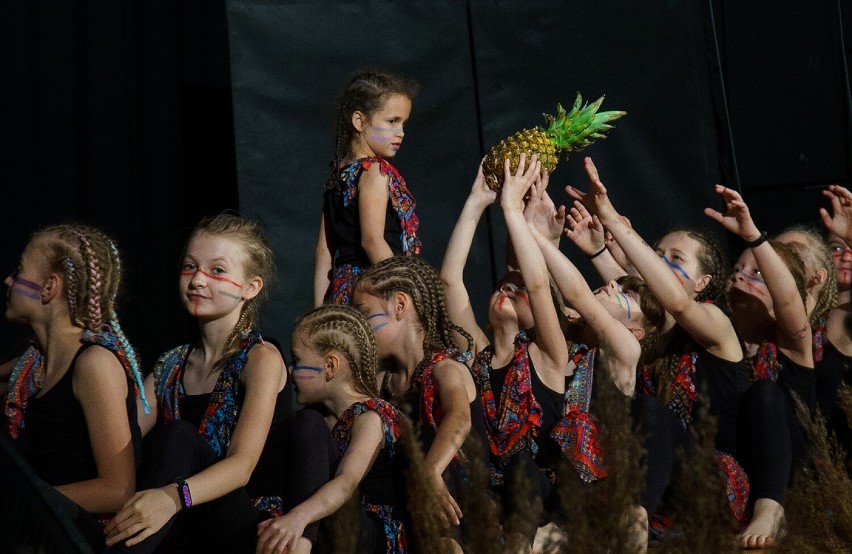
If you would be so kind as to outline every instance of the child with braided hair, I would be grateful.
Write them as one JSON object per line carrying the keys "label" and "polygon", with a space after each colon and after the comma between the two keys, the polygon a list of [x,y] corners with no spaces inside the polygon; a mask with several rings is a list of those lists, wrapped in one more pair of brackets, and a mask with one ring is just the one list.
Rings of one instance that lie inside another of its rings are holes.
{"label": "child with braided hair", "polygon": [[[473,337],[473,374],[480,396],[494,472],[491,483],[498,485],[505,481],[503,500],[507,523],[523,511],[523,529],[510,529],[511,540],[528,542],[522,548],[531,548],[538,526],[563,515],[551,477],[561,457],[561,448],[550,432],[562,416],[569,354],[552,294],[546,262],[528,226],[524,213],[524,198],[532,185],[541,179],[541,165],[535,156],[529,161],[522,153],[517,171],[512,175],[507,159],[500,201],[520,271],[512,270],[501,280],[489,301],[489,327],[493,329],[493,343],[478,324],[462,276],[477,224],[486,207],[496,200],[496,194],[485,187],[481,168],[451,237],[441,270],[450,317]],[[512,494],[519,482],[526,482],[530,497],[521,499]]]}
{"label": "child with braided hair", "polygon": [[258,554],[277,554],[298,551],[298,542],[306,526],[334,513],[357,492],[361,505],[358,553],[383,552],[401,554],[408,551],[403,512],[405,505],[402,486],[398,481],[400,473],[400,413],[389,403],[377,398],[376,375],[379,361],[375,337],[368,321],[360,312],[348,306],[326,305],[315,309],[300,319],[293,330],[291,344],[294,380],[298,391],[298,402],[305,404],[323,404],[336,420],[329,423],[338,451],[341,455],[334,477],[307,500],[278,518],[260,523],[258,530]]}
{"label": "child with braided hair", "polygon": [[[418,428],[433,486],[442,504],[444,526],[459,526],[462,518],[461,496],[470,492],[468,457],[461,449],[470,431],[482,450],[477,454],[484,455],[487,449],[480,399],[468,367],[472,337],[463,329],[452,322],[448,314],[441,281],[435,269],[420,258],[397,256],[379,262],[362,274],[356,282],[353,304],[369,319],[376,336],[380,356],[387,364],[387,371],[379,372],[379,396],[392,402],[412,419]],[[461,542],[461,529],[457,527],[449,532],[456,543]],[[460,348],[459,338],[467,343]],[[448,550],[459,546],[447,544]]]}
{"label": "child with braided hair", "polygon": [[[224,549],[230,552],[255,550],[255,526],[262,518],[281,513],[302,501],[328,480],[332,454],[330,437],[321,414],[307,408],[290,417],[289,396],[285,394],[286,368],[278,348],[263,340],[256,328],[258,309],[275,276],[274,257],[264,233],[256,223],[233,214],[224,213],[202,221],[193,231],[185,249],[179,281],[182,304],[199,322],[198,342],[177,347],[162,355],[144,385],[156,410],[139,420],[145,439],[145,464],[140,476],[140,491],[127,501],[106,528],[107,542],[115,551],[152,552],[176,522],[175,543],[185,550]],[[300,547],[308,550],[317,530],[313,526]]]}
{"label": "child with braided hair", "polygon": [[403,126],[409,117],[412,101],[419,87],[411,78],[384,72],[365,70],[356,74],[341,94],[338,103],[336,145],[332,173],[327,181],[316,249],[314,277],[314,303],[316,307],[326,301],[337,303],[350,303],[353,283],[359,273],[380,260],[401,254],[416,255],[420,253],[421,244],[417,234],[419,223],[415,210],[415,201],[404,180],[387,159],[396,156],[404,137]]}
{"label": "child with braided hair", "polygon": [[[6,316],[8,320],[30,325],[35,333],[24,353],[0,368],[0,378],[10,381],[4,401],[4,433],[20,446],[24,456],[41,479],[56,488],[59,503],[71,516],[95,551],[104,550],[103,527],[93,515],[115,513],[134,492],[140,438],[135,397],[142,387],[137,358],[119,325],[115,305],[121,277],[120,258],[114,242],[101,231],[84,225],[58,225],[36,232],[22,254],[18,269],[4,281],[9,288]],[[144,395],[139,397],[143,411],[150,411]]]}

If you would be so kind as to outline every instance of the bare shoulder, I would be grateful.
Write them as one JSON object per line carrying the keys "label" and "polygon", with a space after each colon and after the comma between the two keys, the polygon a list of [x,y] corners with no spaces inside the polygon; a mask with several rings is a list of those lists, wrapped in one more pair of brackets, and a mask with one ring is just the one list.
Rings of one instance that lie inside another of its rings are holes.
{"label": "bare shoulder", "polygon": [[279,349],[269,342],[263,342],[257,344],[250,349],[248,356],[248,363],[253,365],[257,364],[265,366],[271,366],[275,368],[283,370],[285,364]]}
{"label": "bare shoulder", "polygon": [[112,374],[124,376],[124,370],[115,353],[99,345],[95,345],[85,349],[77,358],[74,365],[75,375],[106,376]]}

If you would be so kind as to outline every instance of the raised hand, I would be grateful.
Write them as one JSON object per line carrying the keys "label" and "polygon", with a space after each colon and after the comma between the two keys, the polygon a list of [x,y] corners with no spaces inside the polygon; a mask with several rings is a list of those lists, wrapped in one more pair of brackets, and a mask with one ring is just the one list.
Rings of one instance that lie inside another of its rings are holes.
{"label": "raised hand", "polygon": [[480,163],[475,180],[474,181],[468,199],[474,202],[483,209],[496,201],[497,197],[497,193],[489,188],[486,184],[483,172],[482,163]]}
{"label": "raised hand", "polygon": [[820,208],[819,212],[826,229],[831,233],[843,239],[848,243],[852,242],[852,192],[842,186],[836,185],[830,185],[827,190],[822,191],[824,195],[831,200],[831,215],[825,208]]}
{"label": "raised hand", "polygon": [[504,210],[509,209],[513,209],[522,210],[524,206],[524,197],[536,179],[540,179],[541,169],[541,164],[538,159],[537,155],[533,155],[528,166],[526,163],[526,154],[521,154],[517,169],[513,176],[510,167],[510,160],[506,159],[504,163],[504,182],[501,194],[501,205]]}
{"label": "raised hand", "polygon": [[711,208],[705,208],[704,213],[709,217],[719,223],[729,231],[740,236],[745,240],[749,242],[753,241],[759,238],[761,234],[752,220],[748,207],[738,192],[732,189],[716,184],[715,191],[723,197],[725,204],[725,212],[722,213]]}
{"label": "raised hand", "polygon": [[586,255],[591,255],[600,251],[605,246],[605,238],[603,226],[597,218],[591,215],[584,205],[579,201],[575,199],[573,206],[570,210],[566,219],[565,235]]}
{"label": "raised hand", "polygon": [[533,183],[530,189],[530,196],[524,209],[524,215],[527,222],[532,228],[551,241],[558,241],[564,228],[566,219],[566,211],[565,206],[561,206],[557,209],[546,190],[549,182],[549,174],[544,172],[539,183]]}
{"label": "raised hand", "polygon": [[585,193],[571,186],[567,186],[565,190],[571,197],[582,202],[593,215],[597,216],[601,223],[606,226],[608,222],[613,220],[619,216],[612,204],[608,196],[607,190],[601,181],[596,167],[589,156],[584,159],[585,170],[589,178],[589,191]]}

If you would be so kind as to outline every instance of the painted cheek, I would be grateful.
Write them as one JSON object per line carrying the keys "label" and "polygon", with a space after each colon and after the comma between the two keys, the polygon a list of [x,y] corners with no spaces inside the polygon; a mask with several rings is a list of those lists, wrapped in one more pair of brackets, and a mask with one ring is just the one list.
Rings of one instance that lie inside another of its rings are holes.
{"label": "painted cheek", "polygon": [[687,282],[690,278],[688,274],[681,266],[674,262],[670,260],[665,256],[661,256],[661,259],[667,264],[681,284],[682,285]]}
{"label": "painted cheek", "polygon": [[529,307],[530,305],[530,301],[528,296],[524,291],[518,290],[516,293],[517,297],[521,298]]}
{"label": "painted cheek", "polygon": [[12,282],[11,292],[17,295],[36,300],[40,300],[41,298],[40,294],[42,286],[26,279],[14,275],[9,278]]}
{"label": "painted cheek", "polygon": [[296,365],[293,369],[292,373],[294,380],[301,382],[312,380],[316,378],[323,370],[319,367],[314,366]]}
{"label": "painted cheek", "polygon": [[388,316],[384,313],[376,313],[367,317],[368,320],[374,333],[386,326],[388,323]]}
{"label": "painted cheek", "polygon": [[233,294],[223,291],[218,291],[220,295],[237,301],[238,302],[242,300],[242,296]]}

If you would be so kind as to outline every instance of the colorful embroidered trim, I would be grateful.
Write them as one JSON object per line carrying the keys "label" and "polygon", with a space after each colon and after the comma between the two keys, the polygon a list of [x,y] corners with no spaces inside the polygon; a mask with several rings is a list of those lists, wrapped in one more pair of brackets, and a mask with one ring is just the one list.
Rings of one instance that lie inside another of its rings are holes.
{"label": "colorful embroidered trim", "polygon": [[[466,365],[471,359],[471,352],[462,352],[446,349],[435,353],[419,375],[414,378],[411,385],[411,392],[419,395],[420,403],[421,420],[436,433],[444,415],[442,407],[436,399],[434,380],[432,376],[434,367],[441,361],[445,359],[451,359]],[[468,460],[460,449],[454,457],[455,461],[459,462],[463,465],[467,465]]]}
{"label": "colorful embroidered trim", "polygon": [[394,455],[396,442],[401,435],[400,418],[398,410],[388,402],[380,399],[370,399],[363,402],[356,403],[347,408],[340,417],[332,430],[332,436],[340,454],[344,453],[348,447],[351,436],[351,430],[356,417],[367,411],[374,411],[380,416],[383,426],[384,440],[384,447],[389,449],[390,453]]}
{"label": "colorful embroidered trim", "polygon": [[[44,356],[38,348],[34,336],[29,342],[29,346],[20,357],[9,378],[9,384],[4,405],[4,411],[7,421],[7,431],[10,438],[17,439],[24,427],[24,416],[29,399],[39,392],[41,388],[44,368]],[[92,344],[102,346],[115,354],[126,374],[133,384],[134,393],[138,398],[141,388],[141,375],[133,369],[119,340],[109,325],[104,325],[98,334],[87,330],[81,336],[80,344]],[[146,413],[150,408],[144,395],[141,400]]]}
{"label": "colorful embroidered trim", "polygon": [[576,367],[572,383],[565,393],[566,405],[561,419],[554,426],[549,435],[560,445],[563,454],[577,471],[582,481],[588,484],[607,475],[607,471],[603,461],[603,454],[598,438],[598,426],[589,413],[592,393],[594,366],[596,350],[575,342],[572,346],[571,355]]}
{"label": "colorful embroidered trim", "polygon": [[765,339],[761,344],[756,354],[752,357],[752,361],[754,368],[754,374],[755,380],[766,380],[777,381],[781,366],[778,360],[777,345]]}
{"label": "colorful embroidered trim", "polygon": [[486,429],[491,453],[497,458],[500,465],[505,464],[512,455],[520,451],[527,450],[534,455],[538,450],[535,438],[541,426],[542,409],[532,393],[531,370],[528,348],[533,336],[532,331],[522,331],[515,337],[515,353],[509,367],[498,406],[491,388],[490,376],[493,348],[489,347],[482,350],[475,360],[471,371],[480,393],[484,411]]}
{"label": "colorful embroidered trim", "polygon": [[742,525],[747,524],[751,517],[748,508],[748,504],[750,485],[745,471],[732,455],[718,450],[714,450],[713,455],[714,461],[722,473],[725,481],[728,504],[735,519]]}
{"label": "colorful embroidered trim", "polygon": [[260,512],[268,514],[273,518],[282,517],[285,513],[283,505],[283,499],[279,496],[262,496],[257,498],[253,499],[253,505]]}
{"label": "colorful embroidered trim", "polygon": [[[259,333],[253,331],[242,335],[241,349],[227,360],[210,397],[210,401],[200,424],[199,432],[220,459],[225,455],[230,444],[231,434],[235,428],[240,409],[238,402],[241,373],[247,361],[249,350],[256,344],[263,342]],[[182,382],[182,378],[190,345],[183,345],[167,352],[159,359],[154,369],[156,392],[160,408],[160,416],[164,422],[181,419],[179,406],[181,397],[185,394]]]}
{"label": "colorful embroidered trim", "polygon": [[[670,386],[671,393],[671,399],[666,403],[666,407],[678,416],[685,427],[692,421],[692,413],[697,397],[695,382],[696,365],[698,356],[697,352],[689,352],[680,356],[676,374]],[[641,367],[640,372],[639,386],[641,394],[657,395],[652,366],[648,364]]]}
{"label": "colorful embroidered trim", "polygon": [[330,302],[334,304],[338,304],[347,305],[351,304],[353,291],[354,283],[357,278],[363,271],[361,267],[351,264],[342,264],[335,272],[331,285]]}
{"label": "colorful embroidered trim", "polygon": [[390,194],[391,205],[398,217],[402,230],[400,237],[403,253],[407,255],[415,255],[420,254],[421,242],[417,236],[419,225],[419,220],[415,212],[416,202],[407,187],[405,181],[394,167],[380,156],[359,159],[340,171],[340,181],[343,185],[342,191],[344,207],[348,206],[357,196],[358,189],[357,185],[361,172],[369,170],[373,163],[379,163],[381,174],[389,177],[388,187]]}
{"label": "colorful embroidered trim", "polygon": [[404,525],[402,519],[396,516],[394,506],[373,504],[363,502],[362,505],[365,510],[376,515],[381,521],[383,525],[386,541],[386,554],[404,554],[408,553],[407,537]]}
{"label": "colorful embroidered trim", "polygon": [[823,352],[825,345],[828,341],[827,332],[826,321],[825,317],[818,319],[817,324],[813,330],[813,350],[814,362],[821,362],[823,358]]}

